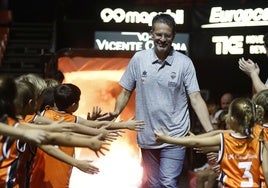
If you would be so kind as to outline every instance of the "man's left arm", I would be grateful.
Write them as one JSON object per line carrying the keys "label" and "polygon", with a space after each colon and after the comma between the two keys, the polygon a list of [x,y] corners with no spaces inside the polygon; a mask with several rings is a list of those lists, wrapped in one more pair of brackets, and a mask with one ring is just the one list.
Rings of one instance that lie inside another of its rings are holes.
{"label": "man's left arm", "polygon": [[189,95],[191,105],[195,112],[203,127],[207,132],[214,130],[213,126],[212,125],[209,117],[209,113],[207,107],[207,106],[200,93],[201,92],[194,92]]}

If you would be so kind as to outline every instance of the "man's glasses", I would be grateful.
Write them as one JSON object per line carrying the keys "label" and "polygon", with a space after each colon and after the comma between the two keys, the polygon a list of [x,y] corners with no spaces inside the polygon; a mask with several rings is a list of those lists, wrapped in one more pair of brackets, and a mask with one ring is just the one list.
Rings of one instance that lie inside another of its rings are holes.
{"label": "man's glasses", "polygon": [[171,39],[173,36],[173,34],[159,33],[153,33],[156,39],[161,39],[162,37],[166,39]]}

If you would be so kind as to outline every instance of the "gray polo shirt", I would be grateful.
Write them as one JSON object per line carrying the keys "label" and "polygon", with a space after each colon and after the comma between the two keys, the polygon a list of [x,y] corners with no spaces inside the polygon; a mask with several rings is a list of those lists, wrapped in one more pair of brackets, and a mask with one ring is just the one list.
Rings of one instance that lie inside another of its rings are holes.
{"label": "gray polo shirt", "polygon": [[130,61],[126,70],[119,83],[125,89],[132,91],[136,88],[136,96],[135,100],[136,104],[136,119],[143,120],[145,121],[144,129],[138,133],[138,143],[141,148],[151,149],[160,148],[165,146],[168,144],[160,144],[155,141],[154,130],[161,130],[162,127],[167,130],[168,134],[175,137],[184,136],[186,135],[190,128],[190,121],[188,105],[188,94],[200,91],[194,66],[190,58],[183,54],[174,50],[170,54],[166,59],[164,65],[162,66],[158,63],[159,61],[153,49],[150,49],[137,52]]}

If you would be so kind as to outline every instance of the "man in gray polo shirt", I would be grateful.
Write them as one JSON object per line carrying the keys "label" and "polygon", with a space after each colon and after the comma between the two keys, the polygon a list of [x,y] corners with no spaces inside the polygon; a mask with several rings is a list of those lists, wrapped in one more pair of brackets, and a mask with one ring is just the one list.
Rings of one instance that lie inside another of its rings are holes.
{"label": "man in gray polo shirt", "polygon": [[190,129],[189,100],[201,123],[206,131],[213,130],[210,120],[206,104],[201,96],[194,66],[190,58],[179,52],[175,51],[171,45],[175,35],[175,21],[170,15],[164,14],[160,14],[155,16],[152,22],[152,26],[151,35],[154,42],[154,48],[137,52],[132,58],[128,66],[119,83],[123,88],[117,99],[114,112],[110,112],[108,116],[113,119],[120,114],[128,102],[133,91],[136,89],[136,119],[144,120],[145,124],[144,129],[138,132],[138,144],[141,149],[142,157],[142,162],[144,170],[147,175],[147,187],[152,188],[161,188],[165,187],[174,188],[178,188],[178,176],[180,175],[183,165],[185,153],[185,148],[164,143],[159,143],[155,141],[154,130],[159,130],[161,126],[166,129],[169,135],[175,137],[179,137],[186,136]]}

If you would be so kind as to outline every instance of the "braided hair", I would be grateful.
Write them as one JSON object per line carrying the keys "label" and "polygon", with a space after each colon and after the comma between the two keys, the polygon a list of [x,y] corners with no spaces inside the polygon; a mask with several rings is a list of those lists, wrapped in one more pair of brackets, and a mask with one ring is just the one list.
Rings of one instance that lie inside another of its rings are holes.
{"label": "braided hair", "polygon": [[248,137],[252,137],[252,129],[256,122],[261,120],[263,116],[263,112],[264,112],[263,108],[259,105],[254,104],[250,99],[246,98],[236,98],[238,99],[234,99],[230,105],[229,110],[229,114],[236,119],[236,120],[239,125],[238,131],[243,135],[244,135]]}

